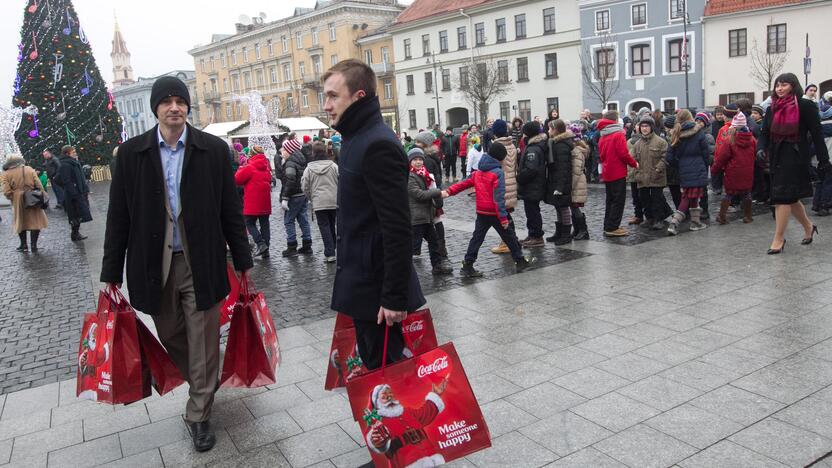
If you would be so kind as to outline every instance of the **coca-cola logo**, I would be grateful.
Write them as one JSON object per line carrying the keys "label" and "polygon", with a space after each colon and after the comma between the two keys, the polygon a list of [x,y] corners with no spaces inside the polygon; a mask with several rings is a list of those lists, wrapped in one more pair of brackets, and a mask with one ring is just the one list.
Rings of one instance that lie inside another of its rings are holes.
{"label": "coca-cola logo", "polygon": [[445,369],[449,367],[448,356],[443,356],[436,359],[433,363],[419,366],[417,374],[420,379],[428,375],[433,374]]}
{"label": "coca-cola logo", "polygon": [[421,331],[424,329],[424,321],[422,320],[417,320],[419,321],[414,321],[408,324],[404,327],[404,331],[410,333],[414,332]]}

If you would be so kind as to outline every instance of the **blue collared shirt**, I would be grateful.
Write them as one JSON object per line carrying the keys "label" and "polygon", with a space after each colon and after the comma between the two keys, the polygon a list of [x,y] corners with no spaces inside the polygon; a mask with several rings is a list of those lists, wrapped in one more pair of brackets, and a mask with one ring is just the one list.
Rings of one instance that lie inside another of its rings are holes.
{"label": "blue collared shirt", "polygon": [[180,233],[178,227],[178,219],[180,212],[180,199],[179,192],[184,159],[186,136],[187,138],[187,126],[184,130],[177,143],[175,148],[168,146],[165,142],[157,126],[157,135],[160,148],[161,161],[166,188],[168,200],[172,217],[173,234],[172,245],[172,251],[178,252],[183,250]]}

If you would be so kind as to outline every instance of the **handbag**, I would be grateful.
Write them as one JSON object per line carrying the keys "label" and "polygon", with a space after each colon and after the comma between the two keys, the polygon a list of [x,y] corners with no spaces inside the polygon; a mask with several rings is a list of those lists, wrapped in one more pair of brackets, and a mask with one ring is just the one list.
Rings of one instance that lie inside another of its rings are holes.
{"label": "handbag", "polygon": [[[438,466],[491,446],[490,433],[453,343],[448,343],[417,356],[385,366],[384,359],[380,369],[356,377],[346,384],[351,410],[358,423],[375,467],[380,468],[402,468],[410,466]],[[386,332],[382,356],[387,356],[388,328]]]}
{"label": "handbag", "polygon": [[[48,207],[48,195],[41,189],[34,188],[30,190],[24,190],[23,196],[24,208],[39,208],[44,209]],[[24,175],[24,185],[25,183],[25,166],[21,166],[21,170]]]}

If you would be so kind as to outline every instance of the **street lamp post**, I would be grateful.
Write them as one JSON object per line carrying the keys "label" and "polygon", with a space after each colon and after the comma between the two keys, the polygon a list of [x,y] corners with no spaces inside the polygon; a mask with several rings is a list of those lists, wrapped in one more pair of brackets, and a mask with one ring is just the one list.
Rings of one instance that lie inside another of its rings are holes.
{"label": "street lamp post", "polygon": [[689,109],[689,50],[690,46],[688,42],[687,27],[688,22],[687,9],[687,0],[680,0],[682,4],[683,28],[683,42],[684,46],[683,55],[685,71],[685,107]]}
{"label": "street lamp post", "polygon": [[436,119],[436,124],[439,124],[441,129],[441,122],[439,104],[438,87],[437,66],[435,58],[435,53],[431,52],[427,63],[431,63],[433,68],[434,92],[435,103]]}

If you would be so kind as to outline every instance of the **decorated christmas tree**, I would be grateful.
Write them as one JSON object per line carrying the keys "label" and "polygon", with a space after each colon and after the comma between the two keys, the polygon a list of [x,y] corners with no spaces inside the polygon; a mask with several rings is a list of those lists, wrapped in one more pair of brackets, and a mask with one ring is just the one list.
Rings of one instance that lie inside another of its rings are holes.
{"label": "decorated christmas tree", "polygon": [[110,161],[114,147],[120,143],[121,120],[96,64],[90,44],[70,0],[26,0],[12,106],[25,109],[22,121],[14,136],[26,161],[38,161],[43,150],[59,151],[62,146],[68,144],[75,146],[83,164],[102,165]]}

